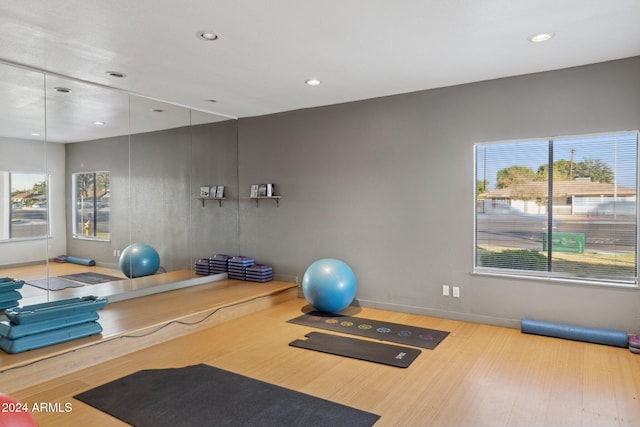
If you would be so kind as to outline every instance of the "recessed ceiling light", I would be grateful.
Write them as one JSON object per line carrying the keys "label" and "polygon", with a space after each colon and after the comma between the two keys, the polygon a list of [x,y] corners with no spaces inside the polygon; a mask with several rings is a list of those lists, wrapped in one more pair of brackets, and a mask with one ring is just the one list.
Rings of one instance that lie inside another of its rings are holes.
{"label": "recessed ceiling light", "polygon": [[93,124],[97,126],[101,126],[105,125],[105,122],[101,121],[94,121]]}
{"label": "recessed ceiling light", "polygon": [[213,32],[209,31],[200,31],[196,34],[200,39],[208,41],[213,41],[218,39],[219,35]]}
{"label": "recessed ceiling light", "polygon": [[317,79],[313,78],[314,79],[309,79],[305,81],[306,84],[312,86],[320,85],[321,83],[321,81]]}
{"label": "recessed ceiling light", "polygon": [[108,71],[105,73],[111,77],[118,78],[122,78],[126,77],[126,74],[116,71]]}
{"label": "recessed ceiling light", "polygon": [[39,136],[42,134],[35,132],[30,134],[33,136]]}
{"label": "recessed ceiling light", "polygon": [[72,90],[68,88],[62,87],[54,87],[53,90],[60,93],[64,93],[67,94],[72,92]]}
{"label": "recessed ceiling light", "polygon": [[542,42],[547,41],[554,37],[554,33],[538,33],[530,36],[528,38],[529,41],[534,43],[538,43]]}

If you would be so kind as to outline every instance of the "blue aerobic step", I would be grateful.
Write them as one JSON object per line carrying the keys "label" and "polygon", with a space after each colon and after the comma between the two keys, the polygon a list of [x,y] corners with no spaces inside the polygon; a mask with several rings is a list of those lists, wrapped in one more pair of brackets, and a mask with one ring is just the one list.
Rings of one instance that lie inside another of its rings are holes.
{"label": "blue aerobic step", "polygon": [[12,278],[0,278],[0,292],[3,292],[13,290],[21,289],[25,283],[24,281],[11,279]]}
{"label": "blue aerobic step", "polygon": [[23,324],[14,324],[8,321],[0,321],[0,337],[2,337],[14,340],[25,336],[38,334],[65,327],[99,320],[99,315],[95,312],[88,312],[64,317],[57,319],[47,320]]}
{"label": "blue aerobic step", "polygon": [[66,327],[55,330],[37,334],[30,335],[15,339],[0,337],[0,348],[8,353],[18,353],[47,346],[101,333],[103,328],[96,322],[87,322],[80,324]]}
{"label": "blue aerobic step", "polygon": [[82,313],[90,312],[102,309],[107,305],[107,298],[100,298],[93,296],[88,296],[32,305],[19,308],[6,309],[5,314],[10,321],[15,324],[24,324],[60,318]]}
{"label": "blue aerobic step", "polygon": [[15,302],[22,298],[21,294],[16,291],[13,290],[9,291],[0,291],[0,304],[7,302],[11,302],[11,301]]}

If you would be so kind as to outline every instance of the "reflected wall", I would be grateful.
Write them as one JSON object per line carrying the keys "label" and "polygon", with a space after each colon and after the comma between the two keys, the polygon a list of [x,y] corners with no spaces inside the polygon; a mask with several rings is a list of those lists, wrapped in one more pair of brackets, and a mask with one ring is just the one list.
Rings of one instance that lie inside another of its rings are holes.
{"label": "reflected wall", "polygon": [[[51,279],[57,272],[53,259],[61,254],[94,260],[97,266],[85,270],[106,271],[120,278],[117,288],[126,291],[195,278],[193,262],[217,253],[238,254],[238,234],[237,125],[234,120],[62,77],[0,63],[1,82],[0,111],[4,113],[0,129],[0,171],[42,173],[50,179],[46,223],[50,236],[30,239],[0,239],[0,275],[28,281]],[[162,266],[156,274],[139,278],[127,278],[119,269],[119,255],[128,245],[139,242],[155,247],[160,256]],[[41,302],[33,299],[34,295],[42,295],[45,300],[59,299],[67,295],[92,295],[99,287],[84,287],[59,292],[50,287],[39,293],[28,287],[23,291],[30,303]],[[224,199],[205,202],[199,198],[201,186],[224,185]],[[0,179],[1,203],[11,206],[10,189]],[[0,215],[0,223],[8,220]]]}

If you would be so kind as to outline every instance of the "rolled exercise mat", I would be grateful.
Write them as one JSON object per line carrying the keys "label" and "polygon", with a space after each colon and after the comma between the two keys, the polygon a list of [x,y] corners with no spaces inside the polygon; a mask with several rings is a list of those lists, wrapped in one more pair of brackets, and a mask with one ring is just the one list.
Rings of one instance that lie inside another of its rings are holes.
{"label": "rolled exercise mat", "polygon": [[96,264],[95,260],[91,259],[87,259],[78,257],[70,256],[66,256],[66,261],[71,263],[88,266],[95,266]]}
{"label": "rolled exercise mat", "polygon": [[574,340],[620,347],[628,347],[628,333],[620,331],[582,327],[528,319],[522,319],[521,324],[521,329],[523,333],[533,334]]}

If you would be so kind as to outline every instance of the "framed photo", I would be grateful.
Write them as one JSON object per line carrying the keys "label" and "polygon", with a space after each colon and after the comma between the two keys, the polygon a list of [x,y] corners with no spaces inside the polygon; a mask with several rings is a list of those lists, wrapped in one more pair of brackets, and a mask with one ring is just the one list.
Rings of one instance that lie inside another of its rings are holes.
{"label": "framed photo", "polygon": [[259,184],[258,191],[258,197],[266,197],[267,195],[267,184]]}
{"label": "framed photo", "polygon": [[256,184],[252,184],[251,187],[250,197],[258,197],[258,185]]}
{"label": "framed photo", "polygon": [[224,186],[220,185],[219,184],[216,188],[215,197],[218,198],[223,198],[224,196]]}
{"label": "framed photo", "polygon": [[210,197],[210,187],[208,186],[201,186],[200,189],[200,197]]}

